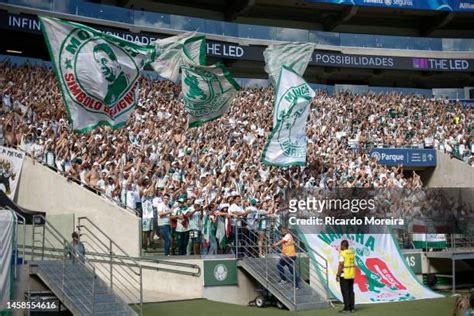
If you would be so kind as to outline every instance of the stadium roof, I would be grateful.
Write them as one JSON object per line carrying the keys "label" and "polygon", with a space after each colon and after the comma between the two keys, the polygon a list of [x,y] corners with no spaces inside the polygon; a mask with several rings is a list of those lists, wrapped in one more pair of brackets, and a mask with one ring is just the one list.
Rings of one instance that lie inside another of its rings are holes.
{"label": "stadium roof", "polygon": [[465,38],[474,37],[474,10],[463,12],[436,10],[420,10],[401,8],[394,5],[381,7],[320,3],[323,1],[330,2],[334,0],[186,0],[143,0],[139,1],[123,0],[96,0],[95,3],[111,4],[132,9],[190,16],[218,20],[261,25],[275,26],[350,33],[397,35]]}

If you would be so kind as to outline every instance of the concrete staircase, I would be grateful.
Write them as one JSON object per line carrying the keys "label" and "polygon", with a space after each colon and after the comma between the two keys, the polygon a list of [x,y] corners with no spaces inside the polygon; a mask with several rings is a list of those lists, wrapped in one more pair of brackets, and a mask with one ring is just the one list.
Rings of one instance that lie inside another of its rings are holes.
{"label": "concrete staircase", "polygon": [[37,275],[74,315],[136,315],[136,313],[99,278],[91,269],[82,263],[74,262],[72,260],[58,261],[42,260],[44,261],[35,261],[30,263],[30,274]]}
{"label": "concrete staircase", "polygon": [[254,278],[268,290],[284,305],[291,311],[298,311],[324,308],[329,306],[328,301],[315,292],[308,283],[303,280],[300,280],[299,289],[296,289],[293,282],[293,276],[286,270],[287,279],[292,280],[285,284],[279,284],[279,276],[277,266],[279,258],[274,256],[269,258],[259,258],[245,257],[238,261],[238,265],[249,273]]}

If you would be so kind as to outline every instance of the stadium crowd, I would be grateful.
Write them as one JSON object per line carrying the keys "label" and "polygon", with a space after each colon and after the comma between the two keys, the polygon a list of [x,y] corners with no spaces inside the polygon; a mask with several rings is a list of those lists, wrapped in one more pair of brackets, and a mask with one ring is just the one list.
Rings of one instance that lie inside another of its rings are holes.
{"label": "stadium crowd", "polygon": [[[261,153],[272,127],[273,88],[244,88],[233,101],[230,111],[221,118],[197,128],[188,129],[186,113],[180,99],[180,87],[168,81],[160,81],[144,78],[140,79],[140,104],[132,114],[125,128],[114,130],[108,127],[100,127],[84,135],[72,133],[54,73],[50,69],[31,65],[15,66],[3,61],[0,65],[0,84],[2,96],[2,125],[5,144],[25,151],[37,161],[86,186],[93,188],[105,197],[131,209],[139,210],[143,217],[144,247],[149,244],[155,232],[164,238],[166,255],[175,247],[178,254],[198,253],[201,239],[205,239],[206,250],[214,254],[224,237],[219,227],[226,224],[225,218],[234,217],[230,224],[236,225],[235,217],[256,217],[277,214],[281,211],[287,188],[373,187],[378,188],[418,188],[423,185],[417,173],[404,173],[402,167],[384,167],[368,156],[367,151],[374,146],[393,147],[434,147],[446,152],[474,166],[471,112],[459,105],[415,95],[389,94],[374,94],[358,95],[347,92],[331,95],[319,91],[312,102],[312,110],[307,124],[308,146],[307,163],[305,167],[278,168],[266,166],[260,162]],[[263,221],[255,221],[255,229],[263,229]]]}

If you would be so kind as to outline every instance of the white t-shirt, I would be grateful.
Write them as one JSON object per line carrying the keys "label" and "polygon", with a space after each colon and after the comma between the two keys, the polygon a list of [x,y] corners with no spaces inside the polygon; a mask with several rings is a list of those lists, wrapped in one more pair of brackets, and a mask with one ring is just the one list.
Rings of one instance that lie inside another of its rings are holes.
{"label": "white t-shirt", "polygon": [[160,213],[161,214],[165,212],[167,212],[171,209],[163,202],[161,201],[156,205],[158,216],[158,226],[170,225],[171,223],[170,218],[170,214],[166,215],[167,216],[160,217]]}
{"label": "white t-shirt", "polygon": [[[240,215],[244,213],[245,212],[242,207],[234,203],[229,207],[229,213],[233,215]],[[232,225],[236,225],[241,226],[241,220],[238,220],[234,218],[232,221]]]}
{"label": "white t-shirt", "polygon": [[136,204],[140,199],[138,192],[134,190],[126,190],[126,206],[130,208],[135,209],[136,208]]}
{"label": "white t-shirt", "polygon": [[150,198],[144,198],[142,201],[142,218],[145,219],[153,219],[154,215],[153,208],[152,199]]}
{"label": "white t-shirt", "polygon": [[[189,229],[192,230],[198,230],[200,231],[202,227],[201,213],[200,211],[196,211],[189,219]],[[194,207],[192,207],[188,209],[188,212],[191,213],[195,211]]]}

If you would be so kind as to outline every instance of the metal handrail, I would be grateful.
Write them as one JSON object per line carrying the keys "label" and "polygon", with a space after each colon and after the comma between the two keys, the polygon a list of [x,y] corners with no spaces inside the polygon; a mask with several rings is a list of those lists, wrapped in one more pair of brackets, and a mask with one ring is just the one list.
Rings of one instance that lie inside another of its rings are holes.
{"label": "metal handrail", "polygon": [[[303,254],[310,259],[308,262],[308,270],[310,281],[314,275],[316,280],[322,281],[324,283],[318,282],[307,284],[312,288],[316,287],[326,294],[326,298],[329,302],[328,265],[326,258],[313,248],[300,240],[295,234],[293,234],[294,238],[297,257],[301,258]],[[275,275],[268,267],[268,262],[267,258],[269,255],[278,258],[283,258],[280,252],[267,246],[276,243],[276,234],[276,217],[263,217],[257,220],[263,220],[267,221],[267,226],[271,233],[264,235],[265,271],[265,278],[267,281],[267,288],[277,277],[279,280],[279,275]],[[259,235],[252,229],[247,229],[248,233],[252,235],[253,239],[243,234],[236,233],[237,237],[236,239],[235,252],[237,256],[239,247],[239,240],[245,244],[244,251],[246,251],[245,255],[251,257],[255,257],[255,255],[245,249],[248,248],[252,248],[256,249],[253,253],[258,253],[261,247],[258,244]],[[294,272],[292,285],[293,287],[293,300],[296,300],[296,272],[298,268],[295,261],[293,269]],[[245,219],[239,219],[245,226],[250,227]],[[311,260],[312,258],[308,251],[310,251],[316,256],[317,260]],[[301,272],[301,268],[302,261],[299,259],[299,268]],[[326,277],[321,280],[321,274]],[[299,244],[304,244],[305,248],[304,248]],[[299,281],[307,283],[302,279]],[[238,225],[235,229],[239,230]],[[310,263],[314,261],[314,265]],[[275,287],[277,291],[279,289]]]}
{"label": "metal handrail", "polygon": [[125,255],[130,258],[138,265],[139,263],[129,255],[116,243],[101,229],[88,218],[86,217],[78,217],[78,223],[79,223],[78,227],[82,227],[80,224],[81,220],[85,220],[86,221],[99,231],[105,237],[116,247]]}
{"label": "metal handrail", "polygon": [[[143,278],[142,267],[140,263],[126,252],[116,243],[99,227],[88,218],[86,217],[79,217],[77,227],[82,236],[87,237],[90,242],[89,244],[95,252],[99,249],[104,250],[103,254],[108,255],[109,273],[108,277],[104,274],[105,279],[110,282],[110,287],[121,292],[124,295],[129,298],[138,299],[139,304],[133,303],[135,305],[139,308],[141,316],[143,313]],[[121,278],[114,277],[114,273],[127,281],[130,286],[126,286],[120,279]],[[125,261],[121,258],[116,256],[116,250],[128,261]],[[138,277],[138,280],[135,279],[137,285],[133,285],[131,281],[134,277]],[[120,261],[121,265],[114,265],[114,258]],[[80,230],[86,230],[89,234],[83,234]],[[133,265],[128,262],[132,261]],[[113,286],[117,284],[121,286]],[[91,228],[88,227],[90,224]]]}
{"label": "metal handrail", "polygon": [[[95,266],[96,270],[101,273],[104,277],[104,279],[107,279],[107,273],[111,271],[109,271],[104,267],[102,267],[102,263],[108,263],[110,263],[110,261],[102,261],[92,260],[94,261],[88,260],[91,262],[101,263],[100,265]],[[139,299],[139,297],[135,297],[129,296],[129,293],[123,292],[120,287],[115,287],[115,288],[120,290],[122,294],[123,294],[128,298],[135,299]],[[127,281],[129,286],[134,286],[127,277],[117,271],[116,272],[126,281]],[[127,286],[127,284],[124,284],[119,278],[116,282],[125,287]]]}
{"label": "metal handrail", "polygon": [[[98,244],[103,246],[103,250],[110,254],[110,250],[111,248],[106,246],[100,239],[96,238],[95,238]],[[132,261],[138,266],[139,266],[139,263],[132,257],[127,254],[122,250],[121,249],[123,257],[126,258],[131,258]],[[92,236],[94,236],[93,232],[86,226],[84,225],[77,225],[77,227],[80,231],[83,228],[87,230],[90,234]],[[121,260],[121,257],[115,255],[117,254],[113,253],[116,257],[119,260],[126,265],[127,265],[127,263]],[[80,236],[89,236],[85,234],[81,232]],[[106,236],[108,236],[104,234],[106,233],[102,233]],[[136,271],[135,273],[138,275]]]}
{"label": "metal handrail", "polygon": [[[140,296],[133,296],[131,292],[127,292],[123,289],[128,287],[126,286],[134,286],[127,277],[115,269],[115,273],[117,273],[128,282],[129,282],[128,285],[123,283],[120,279],[114,278],[114,279],[117,284],[123,286],[121,287],[113,286],[113,284],[111,281],[110,286],[111,288],[115,288],[115,290],[120,292],[122,294],[127,298],[132,300],[140,300]],[[110,260],[108,261],[89,260],[89,262],[99,263],[98,265],[94,265],[94,266],[98,272],[102,275],[105,280],[110,280],[107,276],[108,272],[105,267],[102,267],[103,263],[108,264],[106,263],[110,264]]]}
{"label": "metal handrail", "polygon": [[[186,263],[175,261],[171,261],[148,258],[140,258],[141,263],[140,264],[143,269],[153,270],[158,271],[163,271],[183,275],[187,275],[197,277],[201,276],[201,268],[199,265]],[[107,263],[110,261],[100,258],[109,258],[108,254],[98,253],[88,251],[86,255],[88,262]],[[63,249],[52,247],[45,247],[45,258],[52,258],[56,259],[63,257],[55,254],[56,253],[62,253]],[[170,269],[153,266],[142,263],[144,262],[148,262],[151,264],[164,265],[189,268],[197,270],[194,272],[186,271],[174,269]],[[26,245],[25,255],[26,254],[30,255],[32,253],[28,250],[33,246]],[[122,264],[122,263],[118,261],[114,261],[113,265],[118,266]],[[113,259],[118,258],[125,259],[117,255],[114,255]],[[133,264],[129,264],[134,267],[138,267]]]}
{"label": "metal handrail", "polygon": [[15,250],[15,257],[14,274],[14,278],[17,279],[18,275],[17,267],[18,257],[18,230],[19,218],[21,221],[20,225],[21,224],[23,228],[23,235],[22,254],[22,258],[23,262],[25,259],[25,255],[26,235],[26,218],[8,206],[6,206],[7,210],[9,210],[15,217],[15,240],[13,244],[14,244]]}
{"label": "metal handrail", "polygon": [[[63,263],[63,268],[61,276],[62,292],[63,297],[67,297],[71,300],[74,300],[64,290],[64,286],[66,278],[73,279],[71,276],[68,277],[65,272],[65,268],[68,254],[74,257],[75,263],[83,267],[87,270],[92,269],[93,278],[95,278],[95,271],[91,265],[85,261],[84,255],[83,255],[72,250],[73,248],[69,242],[66,239],[52,224],[47,221],[43,215],[33,215],[33,227],[32,244],[34,250],[35,238],[35,229],[38,225],[36,219],[41,219],[42,235],[41,255],[43,260],[44,258],[45,242],[54,246],[53,242],[45,236],[47,232],[60,244],[64,247],[62,259]],[[76,295],[76,299],[82,302],[84,306],[88,311],[94,308],[95,300],[95,296],[91,295],[92,302],[84,302],[82,298]],[[84,290],[73,283],[68,285],[80,290]],[[33,254],[31,259],[34,259]],[[78,280],[77,278],[73,280]]]}

